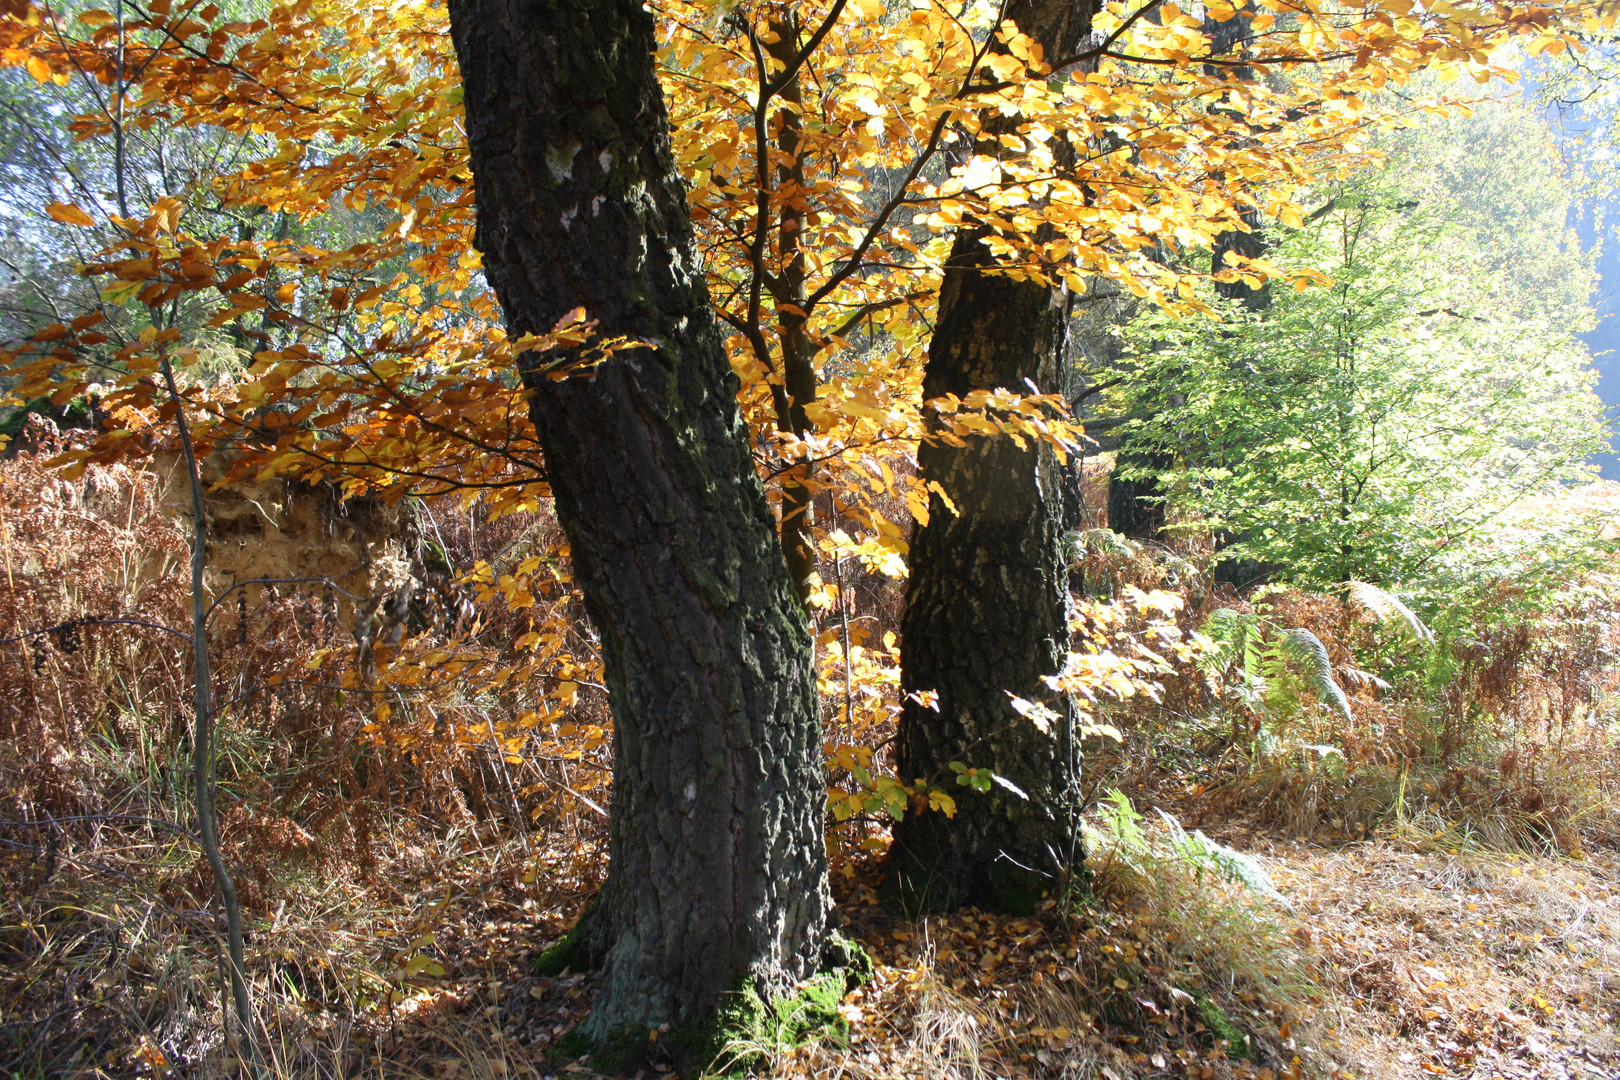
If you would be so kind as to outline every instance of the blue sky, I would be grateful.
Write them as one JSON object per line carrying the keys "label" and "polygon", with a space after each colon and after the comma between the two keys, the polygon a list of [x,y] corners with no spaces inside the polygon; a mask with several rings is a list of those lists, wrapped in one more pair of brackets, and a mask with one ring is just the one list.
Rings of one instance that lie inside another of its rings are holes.
{"label": "blue sky", "polygon": [[[1582,209],[1575,223],[1583,247],[1601,246],[1598,264],[1601,281],[1593,300],[1599,322],[1595,329],[1583,336],[1600,377],[1598,392],[1610,411],[1613,444],[1620,450],[1620,366],[1620,191],[1598,190]],[[1582,109],[1549,110],[1548,118],[1562,138],[1571,162],[1579,167],[1612,157],[1615,151],[1613,139],[1616,110],[1620,110],[1620,87],[1592,97]],[[1620,455],[1613,453],[1593,457],[1605,479],[1620,481]],[[1524,83],[1527,98],[1538,90],[1534,75],[1527,71]],[[1613,176],[1612,168],[1601,171]],[[1594,168],[1588,175],[1600,174]]]}

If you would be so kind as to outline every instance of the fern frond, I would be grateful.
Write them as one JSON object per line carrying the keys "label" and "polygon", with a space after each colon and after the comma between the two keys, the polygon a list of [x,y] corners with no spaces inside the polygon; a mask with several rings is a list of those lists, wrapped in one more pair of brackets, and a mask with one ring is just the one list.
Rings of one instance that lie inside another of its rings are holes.
{"label": "fern frond", "polygon": [[1210,613],[1200,631],[1218,643],[1223,644],[1229,643],[1235,635],[1243,629],[1245,623],[1244,614],[1232,608],[1218,608]]}
{"label": "fern frond", "polygon": [[1359,686],[1387,690],[1392,688],[1390,683],[1376,675],[1361,669],[1349,666],[1339,668],[1340,674],[1346,681]]}
{"label": "fern frond", "polygon": [[1093,528],[1066,532],[1062,538],[1062,548],[1065,557],[1072,563],[1081,561],[1089,554],[1100,554],[1115,560],[1126,561],[1136,557],[1141,552],[1141,545],[1130,538],[1106,528]]}
{"label": "fern frond", "polygon": [[1156,808],[1167,829],[1171,848],[1184,862],[1197,870],[1209,870],[1230,881],[1262,895],[1287,908],[1293,906],[1276,888],[1266,872],[1253,857],[1212,840],[1199,829],[1188,834],[1176,817],[1160,808]]}
{"label": "fern frond", "polygon": [[1224,675],[1235,660],[1245,656],[1252,646],[1257,623],[1255,617],[1229,608],[1220,608],[1212,611],[1199,631],[1215,645],[1199,662],[1200,668],[1217,675]]}
{"label": "fern frond", "polygon": [[1382,624],[1395,626],[1403,638],[1410,643],[1425,645],[1434,643],[1434,634],[1406,604],[1392,593],[1366,582],[1351,580],[1344,584],[1351,602],[1369,612]]}
{"label": "fern frond", "polygon": [[1307,682],[1323,701],[1331,705],[1348,721],[1353,720],[1350,704],[1343,690],[1334,679],[1333,667],[1324,644],[1311,630],[1301,628],[1283,630],[1278,636],[1278,644],[1288,657],[1300,665]]}

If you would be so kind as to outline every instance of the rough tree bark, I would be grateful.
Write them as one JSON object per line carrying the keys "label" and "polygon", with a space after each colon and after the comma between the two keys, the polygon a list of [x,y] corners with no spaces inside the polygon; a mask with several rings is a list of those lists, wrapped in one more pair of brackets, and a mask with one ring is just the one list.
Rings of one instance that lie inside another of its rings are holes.
{"label": "rough tree bark", "polygon": [[[1108,495],[1108,527],[1114,532],[1141,541],[1155,541],[1159,539],[1166,524],[1166,513],[1161,486],[1156,474],[1173,467],[1173,457],[1158,450],[1135,447],[1123,440],[1116,456],[1116,465],[1110,481]],[[1142,475],[1125,475],[1139,469],[1146,472]]]}
{"label": "rough tree bark", "polygon": [[[914,529],[903,631],[903,686],[906,691],[937,691],[937,713],[908,699],[899,724],[896,764],[905,780],[949,781],[951,761],[991,769],[1023,791],[1026,799],[999,785],[984,794],[957,787],[955,817],[928,811],[909,816],[895,828],[892,882],[910,906],[936,908],[968,904],[1026,911],[1077,863],[1080,855],[1072,814],[1072,751],[1062,730],[1044,734],[1010,707],[1009,692],[1031,700],[1051,698],[1043,678],[1059,671],[1067,646],[1067,571],[1061,548],[1064,520],[1059,464],[1050,448],[1021,449],[1008,438],[976,438],[961,448],[926,443],[918,453],[923,476],[941,485],[959,512],[953,513],[935,493],[928,525]],[[1063,356],[1066,297],[1043,285],[992,273],[998,262],[983,244],[983,227],[958,234],[948,263],[924,381],[924,397],[1001,387],[1023,389],[1027,379],[1047,393],[1066,390]],[[1012,0],[1006,16],[1053,58],[1075,54],[1090,30],[1091,5],[1070,0]],[[996,115],[985,119],[987,137],[1012,124]]]}
{"label": "rough tree bark", "polygon": [[571,357],[525,355],[524,378],[535,391],[531,411],[588,613],[599,632],[616,729],[609,877],[573,942],[575,956],[601,960],[604,982],[582,1034],[603,1046],[647,1054],[651,1028],[701,1025],[726,993],[744,983],[778,994],[819,966],[829,905],[822,825],[824,782],[809,633],[787,572],[736,404],[737,390],[698,264],[684,195],[671,154],[667,116],[653,61],[654,21],[640,0],[450,0],[451,28],[463,75],[469,141],[477,195],[477,244],[513,335],[549,330],[568,310],[582,305],[604,336],[628,335],[648,345],[616,353],[591,376],[551,381],[539,369]]}

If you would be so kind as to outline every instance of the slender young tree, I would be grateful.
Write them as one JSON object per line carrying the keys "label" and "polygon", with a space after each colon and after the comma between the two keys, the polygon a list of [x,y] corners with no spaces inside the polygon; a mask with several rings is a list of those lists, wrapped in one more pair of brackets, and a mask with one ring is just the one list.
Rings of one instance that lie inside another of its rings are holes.
{"label": "slender young tree", "polygon": [[[1175,466],[1175,457],[1162,446],[1138,446],[1128,437],[1120,445],[1108,494],[1108,520],[1111,530],[1137,540],[1159,541],[1166,523],[1166,494],[1158,477]],[[1217,273],[1227,267],[1227,253],[1250,259],[1262,256],[1268,247],[1259,210],[1251,203],[1239,212],[1245,228],[1224,230],[1215,237],[1211,257],[1211,273]],[[1236,11],[1222,21],[1206,11],[1203,28],[1208,38],[1211,57],[1242,56],[1251,38],[1250,22],[1258,11],[1252,2],[1238,5]],[[1270,281],[1252,287],[1240,279],[1217,282],[1216,291],[1221,298],[1241,301],[1248,311],[1262,311],[1272,302]],[[1259,564],[1227,561],[1218,564],[1217,578],[1239,586],[1252,583],[1266,572]],[[1228,69],[1231,78],[1251,82],[1256,76],[1253,65],[1243,64]],[[1206,74],[1219,74],[1219,68],[1204,64]],[[1173,386],[1162,388],[1166,394],[1175,394]]]}
{"label": "slender young tree", "polygon": [[599,632],[616,729],[609,879],[570,944],[571,960],[601,960],[604,984],[582,1034],[646,1053],[652,1028],[698,1024],[740,982],[778,994],[820,963],[829,900],[823,835],[824,789],[810,640],[739,418],[737,391],[695,252],[684,192],[671,155],[666,110],[653,62],[654,20],[640,0],[451,0],[452,33],[462,72],[477,205],[477,244],[513,335],[547,331],[570,310],[581,306],[605,336],[633,338],[639,346],[615,352],[591,373],[555,380],[545,374],[578,361],[577,355],[524,355],[523,375],[534,391],[531,412],[588,611]]}
{"label": "slender young tree", "polygon": [[[990,769],[1007,783],[983,793],[961,792],[953,817],[935,812],[910,816],[896,827],[893,874],[906,902],[928,908],[970,903],[1014,910],[1030,908],[1079,858],[1070,810],[1067,730],[1043,729],[1011,708],[1010,693],[1032,700],[1050,697],[1043,680],[1059,671],[1067,648],[1068,577],[1062,550],[1064,519],[1060,465],[1051,447],[1024,447],[1006,438],[979,438],[958,446],[930,442],[918,451],[922,475],[945,493],[932,495],[929,523],[914,530],[903,632],[903,688],[938,693],[933,708],[909,697],[900,719],[897,755],[901,777],[938,783],[950,777],[952,761]],[[924,381],[924,399],[1000,387],[1065,392],[1069,378],[1062,360],[1068,296],[1042,283],[998,272],[999,262],[984,242],[993,229],[984,223],[958,233],[947,266]],[[1074,55],[1090,31],[1092,7],[1072,0],[1013,0],[1006,19],[1041,46],[1048,59]],[[982,118],[980,153],[994,153],[998,135],[1014,131],[1018,122],[991,112]]]}
{"label": "slender young tree", "polygon": [[[1270,247],[1260,212],[1251,204],[1241,215],[1247,230],[1229,230],[1217,235],[1212,254],[1212,272],[1217,273],[1226,268],[1228,252],[1250,259],[1262,257]],[[1242,55],[1248,42],[1250,21],[1258,11],[1251,2],[1241,7],[1232,18],[1222,22],[1206,16],[1206,31],[1210,36],[1212,51],[1218,54]],[[1241,589],[1259,583],[1277,570],[1257,560],[1225,558],[1217,562],[1214,571],[1215,580]],[[1267,281],[1258,286],[1252,286],[1241,279],[1217,282],[1216,293],[1224,299],[1238,301],[1248,311],[1258,313],[1270,308],[1273,298],[1271,283]],[[1246,535],[1221,532],[1215,536],[1217,550],[1245,541]],[[1252,65],[1244,65],[1233,70],[1238,77],[1251,81],[1257,76]],[[1175,462],[1167,460],[1159,469],[1169,469]]]}

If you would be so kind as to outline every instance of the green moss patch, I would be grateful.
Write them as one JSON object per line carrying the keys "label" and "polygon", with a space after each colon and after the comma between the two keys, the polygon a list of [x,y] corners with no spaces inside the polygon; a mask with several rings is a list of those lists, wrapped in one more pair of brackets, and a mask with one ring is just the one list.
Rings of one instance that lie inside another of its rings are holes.
{"label": "green moss patch", "polygon": [[582,971],[589,970],[589,950],[584,947],[582,934],[577,926],[547,948],[533,962],[532,969],[535,974],[542,977],[557,977],[570,970]]}
{"label": "green moss patch", "polygon": [[744,987],[729,993],[710,1023],[681,1032],[679,1039],[689,1047],[695,1061],[709,1060],[707,1076],[740,1076],[778,1050],[798,1045],[813,1035],[826,1034],[837,1040],[847,1040],[848,1024],[836,1010],[844,994],[842,977],[831,974],[818,976],[792,995],[764,1002],[752,987]]}
{"label": "green moss patch", "polygon": [[[632,1072],[654,1059],[665,1059],[684,1069],[695,1065],[698,1076],[740,1077],[775,1053],[820,1037],[847,1043],[850,1026],[838,1010],[845,995],[870,980],[874,970],[873,961],[859,944],[836,935],[826,943],[822,970],[792,994],[764,1000],[748,980],[739,981],[709,1018],[661,1036],[636,1028],[625,1028],[594,1042],[575,1029],[557,1042],[552,1053],[558,1061],[590,1055],[594,1067],[605,1072]],[[575,929],[534,962],[537,974],[558,974],[567,969],[579,970],[590,958]]]}
{"label": "green moss patch", "polygon": [[557,977],[567,971],[582,972],[594,970],[600,967],[603,958],[589,940],[590,922],[600,900],[599,892],[588,904],[573,927],[563,937],[543,951],[531,966],[534,974],[543,977]]}
{"label": "green moss patch", "polygon": [[1230,1056],[1257,1061],[1258,1056],[1243,1030],[1210,998],[1201,994],[1195,996],[1196,1006],[1201,1020],[1217,1044],[1224,1043],[1224,1048]]}
{"label": "green moss patch", "polygon": [[850,1024],[838,1011],[845,994],[869,981],[874,971],[873,960],[858,943],[834,934],[826,945],[822,970],[793,994],[764,1001],[752,986],[742,986],[728,994],[709,1024],[682,1032],[680,1038],[693,1060],[707,1062],[706,1076],[724,1077],[739,1076],[768,1059],[770,1055],[820,1037],[847,1045]]}

